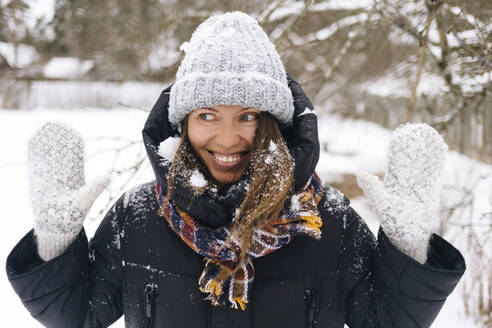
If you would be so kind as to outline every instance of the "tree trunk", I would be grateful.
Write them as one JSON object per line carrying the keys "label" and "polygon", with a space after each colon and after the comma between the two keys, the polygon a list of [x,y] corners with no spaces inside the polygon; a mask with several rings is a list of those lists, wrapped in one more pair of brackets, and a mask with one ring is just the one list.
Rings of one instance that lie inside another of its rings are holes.
{"label": "tree trunk", "polygon": [[112,54],[114,49],[114,45],[113,26],[113,9],[114,7],[113,0],[105,0],[106,21],[105,23],[106,35],[107,49],[110,54]]}
{"label": "tree trunk", "polygon": [[[482,137],[483,157],[486,162],[492,163],[492,108],[485,105],[483,109],[483,133]],[[492,96],[488,96],[485,103],[492,103]]]}

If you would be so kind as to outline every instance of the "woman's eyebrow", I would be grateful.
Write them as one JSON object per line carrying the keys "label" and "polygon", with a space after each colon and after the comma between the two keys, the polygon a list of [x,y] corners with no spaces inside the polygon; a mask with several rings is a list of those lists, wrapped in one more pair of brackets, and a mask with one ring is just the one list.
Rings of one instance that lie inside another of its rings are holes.
{"label": "woman's eyebrow", "polygon": [[[204,108],[199,108],[202,109],[210,110],[216,112],[218,111],[218,110],[214,108],[208,107],[202,107]],[[242,108],[241,111],[243,111],[254,108],[255,107],[245,107],[247,108]]]}

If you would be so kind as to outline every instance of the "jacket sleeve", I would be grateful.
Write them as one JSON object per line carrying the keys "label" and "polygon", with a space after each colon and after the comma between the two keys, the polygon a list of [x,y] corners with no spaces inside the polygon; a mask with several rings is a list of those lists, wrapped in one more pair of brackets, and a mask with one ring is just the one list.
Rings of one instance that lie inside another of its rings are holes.
{"label": "jacket sleeve", "polygon": [[464,258],[459,251],[441,237],[434,234],[430,240],[427,262],[423,265],[402,252],[390,242],[382,229],[379,230],[377,242],[366,224],[352,208],[348,207],[345,220],[345,227],[343,235],[342,259],[344,269],[345,321],[349,327],[362,327],[366,328],[379,327],[396,327],[400,328],[413,327],[430,327],[443,305],[448,295],[452,292],[465,270]]}
{"label": "jacket sleeve", "polygon": [[37,253],[35,238],[32,230],[16,245],[7,258],[6,268],[8,279],[24,305],[33,317],[46,327],[107,327],[122,315],[122,281],[121,258],[119,247],[118,214],[117,203],[110,210],[101,223],[89,246],[84,230],[82,230],[72,244],[59,256],[47,262],[42,261]]}

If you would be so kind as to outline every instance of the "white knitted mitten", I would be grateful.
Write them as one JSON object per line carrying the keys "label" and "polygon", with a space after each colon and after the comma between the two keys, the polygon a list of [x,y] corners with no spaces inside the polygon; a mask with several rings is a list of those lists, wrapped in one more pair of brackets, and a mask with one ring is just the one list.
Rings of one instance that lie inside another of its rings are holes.
{"label": "white knitted mitten", "polygon": [[357,181],[366,196],[375,207],[380,219],[380,223],[383,230],[392,243],[402,251],[422,264],[426,262],[428,243],[431,236],[434,223],[438,216],[441,185],[441,172],[447,147],[440,134],[431,127],[425,124],[407,124],[397,128],[393,133],[388,154],[388,166],[382,183],[377,177],[366,172],[358,174]]}
{"label": "white knitted mitten", "polygon": [[75,238],[82,228],[84,219],[93,202],[109,183],[109,176],[99,177],[89,184],[85,185],[84,163],[84,141],[78,133],[65,125],[55,122],[49,122],[42,126],[30,139],[28,143],[28,164],[31,202],[34,218],[34,229],[39,255],[43,260],[47,261],[61,254]]}

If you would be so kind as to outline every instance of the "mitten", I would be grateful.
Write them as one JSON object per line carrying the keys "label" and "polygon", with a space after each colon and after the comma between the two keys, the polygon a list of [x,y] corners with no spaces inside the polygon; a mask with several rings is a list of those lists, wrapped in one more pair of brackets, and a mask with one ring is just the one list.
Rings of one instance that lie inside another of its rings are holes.
{"label": "mitten", "polygon": [[447,146],[438,132],[426,124],[407,124],[397,128],[393,133],[390,143],[388,158],[388,165],[382,183],[377,177],[366,172],[358,174],[357,181],[366,196],[374,206],[378,214],[381,227],[391,242],[402,251],[422,264],[426,262],[428,243],[432,233],[432,229],[437,219],[440,199],[441,182],[440,178]]}
{"label": "mitten", "polygon": [[84,142],[82,138],[77,132],[62,124],[54,122],[49,122],[42,126],[30,139],[28,143],[28,162],[30,195],[34,219],[34,231],[39,255],[43,260],[47,261],[61,254],[70,244],[82,229],[85,216],[93,202],[109,183],[109,176],[99,177],[89,184],[85,185],[84,162]]}

